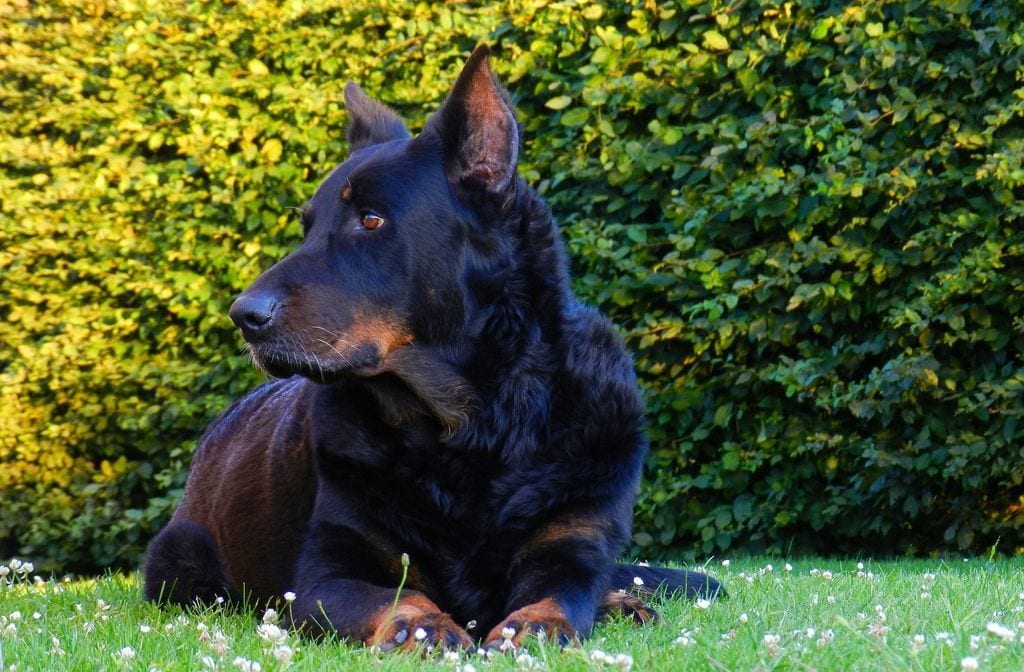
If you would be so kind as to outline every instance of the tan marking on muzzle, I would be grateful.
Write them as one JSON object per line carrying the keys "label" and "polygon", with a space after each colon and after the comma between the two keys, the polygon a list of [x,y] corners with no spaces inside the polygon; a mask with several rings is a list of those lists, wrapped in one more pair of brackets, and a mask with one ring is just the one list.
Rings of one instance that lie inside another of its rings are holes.
{"label": "tan marking on muzzle", "polygon": [[357,315],[352,326],[345,331],[344,335],[335,342],[335,347],[343,350],[355,348],[367,343],[371,343],[376,345],[382,358],[394,350],[412,342],[413,336],[399,324],[379,316]]}

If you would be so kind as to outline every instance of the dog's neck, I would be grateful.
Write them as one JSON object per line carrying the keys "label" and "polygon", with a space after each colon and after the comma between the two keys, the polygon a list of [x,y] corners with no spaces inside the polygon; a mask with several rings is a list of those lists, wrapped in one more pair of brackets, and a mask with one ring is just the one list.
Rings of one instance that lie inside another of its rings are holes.
{"label": "dog's neck", "polygon": [[[548,417],[549,379],[558,367],[563,348],[561,331],[566,305],[569,299],[567,264],[558,231],[545,204],[525,183],[521,183],[516,204],[507,220],[492,222],[496,232],[507,237],[505,245],[515,250],[516,266],[499,266],[501,270],[479,280],[479,299],[463,330],[444,346],[435,346],[416,341],[391,352],[385,360],[381,375],[363,382],[378,401],[382,419],[392,426],[403,426],[433,418],[440,426],[440,438],[473,449],[504,452],[506,447],[536,444],[517,435],[539,431]],[[485,415],[481,409],[502,409],[499,415]],[[528,398],[533,401],[526,406],[520,401]]]}

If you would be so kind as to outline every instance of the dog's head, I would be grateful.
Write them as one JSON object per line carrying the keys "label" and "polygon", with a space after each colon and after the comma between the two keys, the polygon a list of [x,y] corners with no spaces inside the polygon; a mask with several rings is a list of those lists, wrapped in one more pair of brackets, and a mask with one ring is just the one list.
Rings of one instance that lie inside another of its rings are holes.
{"label": "dog's head", "polygon": [[414,341],[444,348],[462,332],[474,301],[471,276],[498,258],[503,239],[488,228],[517,202],[519,130],[506,94],[490,73],[487,47],[480,47],[471,56],[442,107],[429,121],[421,134],[413,138],[396,114],[351,83],[344,90],[351,121],[347,133],[351,156],[330,174],[303,209],[304,241],[295,251],[261,275],[233,304],[229,315],[242,332],[256,364],[274,376],[302,375],[323,383],[348,375],[375,375],[391,355]]}

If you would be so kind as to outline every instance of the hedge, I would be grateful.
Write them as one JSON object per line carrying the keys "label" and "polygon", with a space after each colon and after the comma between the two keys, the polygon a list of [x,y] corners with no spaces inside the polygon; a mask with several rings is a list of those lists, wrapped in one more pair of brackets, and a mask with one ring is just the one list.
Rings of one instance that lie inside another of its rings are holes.
{"label": "hedge", "polygon": [[345,153],[342,87],[348,78],[401,111],[415,129],[439,102],[468,52],[481,40],[493,44],[495,67],[516,98],[525,138],[523,174],[548,198],[568,239],[577,291],[616,320],[631,346],[647,397],[652,448],[637,511],[634,553],[681,558],[740,552],[916,554],[1024,549],[1024,316],[1024,83],[1024,34],[1016,2],[643,2],[369,3],[69,2],[3,3],[0,46],[0,554],[34,558],[40,568],[81,570],[137,564],[142,548],[173,510],[196,439],[207,421],[262,379],[245,359],[226,312],[234,296],[300,239],[295,209]]}

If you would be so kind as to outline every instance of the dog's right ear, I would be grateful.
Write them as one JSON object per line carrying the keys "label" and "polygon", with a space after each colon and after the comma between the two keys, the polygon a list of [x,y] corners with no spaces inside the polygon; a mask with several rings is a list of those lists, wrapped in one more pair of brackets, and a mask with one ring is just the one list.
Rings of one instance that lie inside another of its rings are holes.
{"label": "dog's right ear", "polygon": [[456,192],[464,196],[496,198],[499,203],[506,203],[514,194],[520,138],[518,125],[507,93],[493,75],[488,64],[489,48],[482,44],[473,51],[441,109],[427,124],[427,129],[436,133],[443,143],[445,168],[449,180]]}
{"label": "dog's right ear", "polygon": [[351,81],[345,86],[344,96],[350,119],[346,134],[351,152],[373,145],[399,139],[409,138],[410,134],[403,122],[394,111],[381,103],[368,97],[357,84]]}

